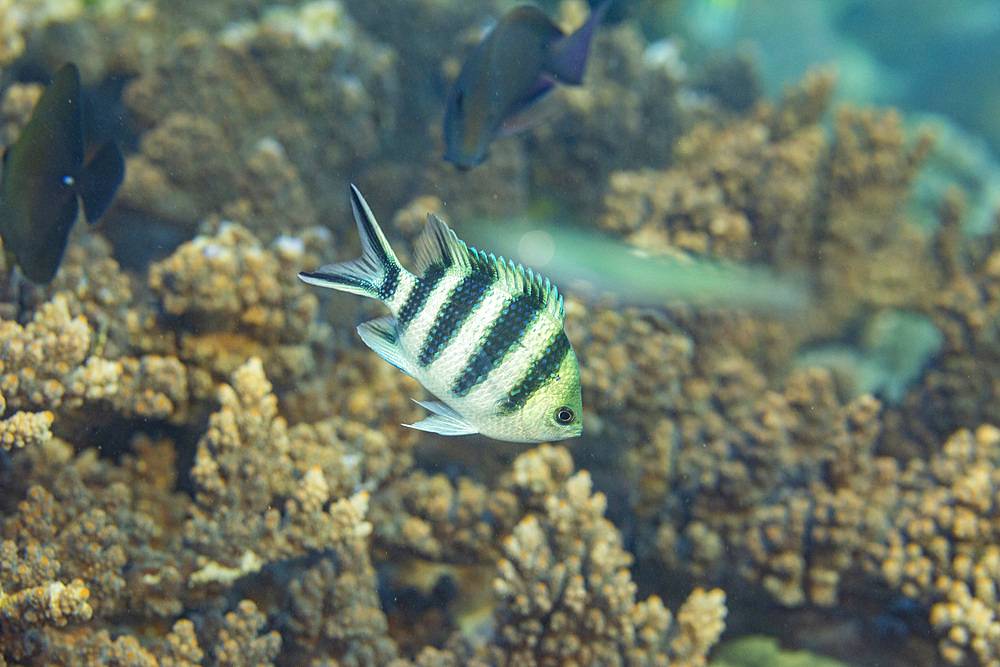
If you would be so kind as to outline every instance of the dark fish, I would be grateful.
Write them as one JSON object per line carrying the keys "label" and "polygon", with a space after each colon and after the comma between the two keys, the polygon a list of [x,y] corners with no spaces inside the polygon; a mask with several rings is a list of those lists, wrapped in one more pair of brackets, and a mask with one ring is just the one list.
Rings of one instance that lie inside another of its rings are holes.
{"label": "dark fish", "polygon": [[79,71],[71,62],[57,72],[37,103],[30,119],[16,142],[4,150],[0,175],[0,233],[5,253],[19,264],[25,276],[36,283],[46,283],[51,280],[60,264],[71,228],[77,216],[81,199],[87,223],[98,220],[113,200],[116,192],[124,177],[124,158],[113,141],[106,142],[85,162]]}
{"label": "dark fish", "polygon": [[581,83],[592,36],[612,0],[605,0],[592,13],[586,22],[574,33],[567,35],[537,8],[530,6],[516,8],[506,15],[468,57],[449,95],[444,118],[445,159],[460,168],[470,168],[484,161],[490,143],[507,126],[512,130],[518,125],[517,118],[552,89],[557,81],[574,86]]}

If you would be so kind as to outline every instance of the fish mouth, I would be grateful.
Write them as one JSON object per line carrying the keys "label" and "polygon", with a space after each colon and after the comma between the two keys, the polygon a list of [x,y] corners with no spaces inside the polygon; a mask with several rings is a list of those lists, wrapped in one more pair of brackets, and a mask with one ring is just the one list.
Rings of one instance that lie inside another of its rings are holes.
{"label": "fish mouth", "polygon": [[468,156],[448,151],[443,154],[443,159],[451,164],[460,171],[465,172],[484,162],[487,156],[485,154],[481,156]]}
{"label": "fish mouth", "polygon": [[475,166],[472,162],[456,156],[446,153],[442,156],[445,162],[450,162],[454,168],[463,171],[468,171]]}

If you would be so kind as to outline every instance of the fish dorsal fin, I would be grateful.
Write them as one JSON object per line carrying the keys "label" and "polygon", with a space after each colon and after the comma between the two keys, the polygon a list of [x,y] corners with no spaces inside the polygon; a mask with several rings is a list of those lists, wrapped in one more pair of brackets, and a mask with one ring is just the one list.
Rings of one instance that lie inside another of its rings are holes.
{"label": "fish dorsal fin", "polygon": [[423,275],[428,267],[439,265],[450,270],[455,270],[464,275],[479,274],[489,276],[495,288],[512,295],[525,294],[535,297],[543,304],[542,309],[561,324],[564,317],[563,300],[556,287],[546,278],[514,262],[469,247],[436,215],[428,214],[425,227],[415,246],[415,261],[418,275]]}
{"label": "fish dorsal fin", "polygon": [[435,265],[440,265],[447,269],[455,267],[461,270],[469,270],[469,248],[439,217],[432,213],[428,213],[424,229],[415,244],[415,256],[416,272],[418,276],[423,275],[428,268]]}

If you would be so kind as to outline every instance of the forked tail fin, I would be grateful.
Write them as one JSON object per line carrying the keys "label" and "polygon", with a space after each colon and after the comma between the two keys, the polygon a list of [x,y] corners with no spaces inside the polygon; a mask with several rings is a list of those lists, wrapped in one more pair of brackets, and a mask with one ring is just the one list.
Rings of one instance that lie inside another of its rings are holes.
{"label": "forked tail fin", "polygon": [[582,83],[586,63],[593,35],[614,0],[604,0],[597,7],[593,8],[591,14],[583,25],[573,33],[563,37],[551,45],[545,70],[562,82],[571,85],[578,85]]}
{"label": "forked tail fin", "polygon": [[362,256],[353,260],[321,266],[313,272],[301,272],[297,275],[306,283],[367,296],[385,301],[395,293],[401,268],[396,257],[365,200],[357,188],[351,183],[350,190],[352,209],[362,241]]}

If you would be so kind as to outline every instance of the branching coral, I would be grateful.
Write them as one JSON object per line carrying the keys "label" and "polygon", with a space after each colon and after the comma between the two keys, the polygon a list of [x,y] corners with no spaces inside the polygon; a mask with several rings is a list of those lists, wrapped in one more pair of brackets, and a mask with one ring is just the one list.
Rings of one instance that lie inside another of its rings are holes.
{"label": "branching coral", "polygon": [[96,336],[85,315],[70,316],[70,304],[79,302],[64,293],[60,293],[40,306],[29,323],[23,327],[15,322],[0,319],[0,373],[0,385],[8,408],[44,409],[29,418],[24,412],[9,418],[4,428],[11,440],[43,439],[54,417],[46,412],[66,412],[80,409],[85,403],[98,404],[103,401],[123,414],[147,417],[179,417],[176,413],[186,406],[188,396],[186,371],[177,359],[148,355],[139,358],[127,357],[111,360],[101,356]]}
{"label": "branching coral", "polygon": [[882,541],[870,548],[873,569],[891,586],[931,606],[929,619],[940,639],[941,656],[952,664],[967,664],[971,659],[985,665],[1000,661],[1000,617],[996,614],[1000,594],[1000,520],[997,515],[997,504],[1000,491],[1000,430],[992,426],[981,426],[974,433],[964,429],[954,434],[927,464],[916,459],[899,472],[896,501],[885,508],[893,520]]}
{"label": "branching coral", "polygon": [[943,335],[944,344],[938,361],[928,369],[918,386],[904,400],[898,426],[905,436],[915,437],[926,448],[932,448],[959,428],[971,429],[995,421],[1000,398],[1000,326],[1000,255],[996,235],[1000,227],[1000,214],[992,238],[970,240],[964,244],[955,236],[961,212],[946,210],[938,240],[940,259],[951,275],[944,288],[935,295],[931,316]]}
{"label": "branching coral", "polygon": [[497,596],[495,644],[484,649],[488,661],[495,664],[656,664],[667,661],[678,664],[705,664],[706,654],[724,629],[724,594],[718,590],[708,593],[695,591],[679,612],[676,623],[657,597],[635,603],[636,588],[627,569],[633,559],[622,547],[618,531],[603,516],[606,504],[603,494],[591,492],[590,475],[580,471],[545,498],[543,511],[525,516],[505,541],[494,589]]}
{"label": "branching coral", "polygon": [[[270,248],[264,248],[250,232],[237,224],[223,224],[214,236],[199,236],[179,248],[173,255],[150,266],[149,286],[157,297],[166,316],[178,325],[178,354],[182,360],[213,377],[225,377],[250,356],[261,355],[278,376],[287,379],[306,373],[315,363],[306,343],[319,331],[315,319],[318,303],[316,295],[306,289],[295,277],[304,260],[304,247],[300,244],[278,241]],[[212,383],[198,380],[201,387]]]}
{"label": "branching coral", "polygon": [[456,562],[483,562],[496,556],[495,544],[497,535],[509,531],[505,514],[516,506],[511,496],[505,494],[493,495],[485,487],[463,477],[454,485],[443,475],[429,476],[418,471],[393,485],[376,499],[371,519],[379,525],[378,542],[391,549],[401,549],[434,561]]}
{"label": "branching coral", "polygon": [[78,0],[60,0],[56,2],[0,0],[0,66],[8,64],[20,56],[26,47],[26,35],[29,31],[38,29],[51,22],[66,21],[80,14],[84,4]]}
{"label": "branching coral", "polygon": [[276,632],[272,631],[263,635],[259,634],[266,622],[266,618],[252,601],[244,600],[238,604],[236,609],[225,616],[225,626],[219,631],[219,640],[214,650],[214,656],[219,667],[238,667],[242,665],[252,665],[270,666],[281,648],[281,636]]}
{"label": "branching coral", "polygon": [[186,540],[205,557],[203,569],[215,563],[230,568],[237,567],[249,551],[266,561],[290,558],[368,535],[372,526],[363,519],[368,505],[368,492],[361,491],[346,497],[352,471],[330,456],[321,457],[328,467],[317,466],[310,455],[338,445],[307,440],[293,443],[285,420],[277,415],[277,402],[259,360],[253,359],[234,372],[232,384],[219,388],[220,410],[211,416],[206,434],[200,440],[191,474],[197,488],[196,503],[185,528]]}
{"label": "branching coral", "polygon": [[[23,589],[9,596],[0,589],[0,644],[7,647],[14,657],[19,659],[29,656],[39,639],[33,632],[40,626],[47,625],[60,627],[89,620],[93,612],[87,601],[89,592],[80,579],[75,579],[68,585],[58,581]],[[7,542],[2,546],[6,550]],[[20,642],[20,648],[14,648]]]}
{"label": "branching coral", "polygon": [[[125,101],[145,128],[159,127],[179,113],[191,114],[207,127],[214,126],[225,138],[230,150],[217,150],[217,156],[227,156],[222,182],[233,190],[235,177],[262,137],[271,137],[282,145],[302,176],[317,208],[324,212],[344,212],[343,198],[326,188],[326,173],[341,171],[361,157],[371,155],[394,124],[397,93],[394,52],[374,42],[341,10],[336,19],[335,39],[303,40],[303,34],[315,30],[307,7],[297,16],[235,23],[217,35],[186,34],[178,53],[167,48],[156,56],[157,61],[129,84],[124,94]],[[137,197],[132,200],[142,210],[147,210],[152,202]],[[190,143],[177,155],[188,155],[195,146]],[[192,165],[186,164],[183,173],[191,173]]]}
{"label": "branching coral", "polygon": [[[52,437],[50,430],[54,417],[50,411],[36,412],[35,413],[19,411],[0,421],[0,449],[6,450],[15,449],[39,443],[43,443]],[[2,395],[0,395],[0,415],[4,412],[3,407],[4,403]]]}
{"label": "branching coral", "polygon": [[932,143],[927,133],[907,145],[899,114],[842,109],[837,115],[832,139],[826,140],[818,123],[832,90],[832,77],[822,72],[807,78],[799,89],[791,90],[779,107],[763,105],[743,120],[722,128],[702,123],[677,140],[675,165],[664,171],[622,171],[611,175],[600,221],[607,228],[626,235],[646,249],[665,245],[719,257],[764,262],[781,269],[797,268],[810,272],[823,299],[809,326],[820,331],[838,330],[845,319],[871,307],[918,307],[926,303],[936,272],[926,240],[908,222],[903,210],[910,183]]}
{"label": "branching coral", "polygon": [[[45,591],[78,601],[77,611],[61,618],[38,615],[27,625],[1,624],[0,652],[20,659],[35,655],[55,662],[60,651],[68,650],[67,639],[73,636],[73,625],[63,632],[58,629],[69,621],[109,618],[129,607],[133,622],[172,616],[179,610],[176,567],[185,567],[178,541],[166,534],[179,520],[169,514],[172,502],[176,514],[178,500],[166,488],[139,482],[138,465],[113,466],[99,461],[92,451],[73,457],[64,443],[58,440],[23,453],[32,459],[22,472],[31,485],[17,511],[3,520],[0,547],[0,575],[6,595],[12,599],[36,600]],[[161,463],[150,448],[142,463],[155,467]],[[159,549],[173,550],[172,558]],[[147,512],[155,510],[156,520]]]}

